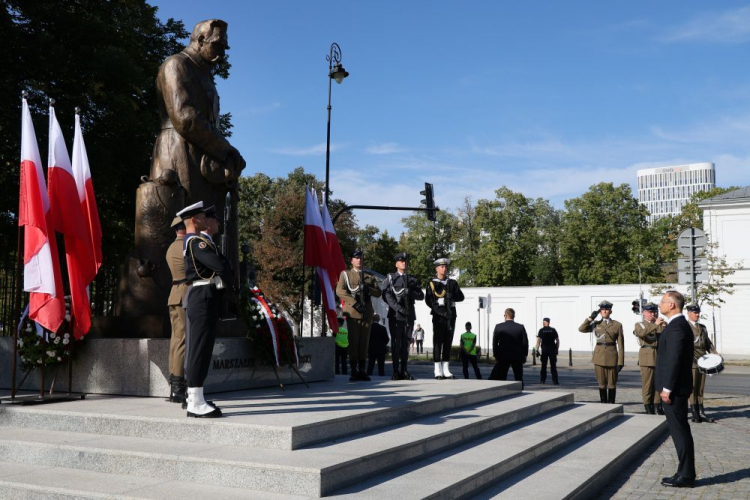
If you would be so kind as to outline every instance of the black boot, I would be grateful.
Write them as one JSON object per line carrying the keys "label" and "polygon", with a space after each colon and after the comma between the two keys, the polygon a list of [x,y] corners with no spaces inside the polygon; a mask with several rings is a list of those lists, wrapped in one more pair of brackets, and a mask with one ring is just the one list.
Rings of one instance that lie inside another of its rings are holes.
{"label": "black boot", "polygon": [[659,415],[665,415],[661,401],[656,407],[656,413]]}
{"label": "black boot", "polygon": [[609,404],[615,404],[616,394],[616,388],[612,389],[608,389],[608,400]]}
{"label": "black boot", "polygon": [[651,407],[651,405],[645,404],[644,405],[645,413],[648,414],[652,414]]}
{"label": "black boot", "polygon": [[170,382],[171,388],[169,401],[173,403],[185,403],[186,399],[186,395],[187,385],[185,379],[182,377],[170,375]]}
{"label": "black boot", "polygon": [[654,403],[650,403],[648,406],[648,413],[655,416],[656,412]]}
{"label": "black boot", "polygon": [[692,422],[697,423],[701,423],[702,421],[699,411],[698,405],[691,405],[692,415]]}
{"label": "black boot", "polygon": [[349,379],[350,382],[358,381],[361,380],[356,361],[351,361],[350,365],[351,369],[351,375]]}
{"label": "black boot", "polygon": [[698,407],[700,416],[703,421],[711,423],[714,423],[715,421],[714,419],[707,416],[704,410],[704,405],[699,403]]}
{"label": "black boot", "polygon": [[600,395],[600,399],[601,403],[607,403],[607,389],[605,388],[600,388],[599,391]]}
{"label": "black boot", "polygon": [[359,380],[364,381],[371,381],[371,379],[368,375],[366,371],[366,361],[362,360],[358,361]]}

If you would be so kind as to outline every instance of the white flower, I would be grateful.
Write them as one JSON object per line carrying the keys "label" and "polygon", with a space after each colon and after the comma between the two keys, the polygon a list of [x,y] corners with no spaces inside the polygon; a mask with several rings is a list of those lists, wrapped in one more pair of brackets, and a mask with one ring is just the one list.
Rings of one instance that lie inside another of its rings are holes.
{"label": "white flower", "polygon": [[67,345],[70,341],[70,340],[66,338],[64,339],[63,340],[63,345]]}
{"label": "white flower", "polygon": [[46,352],[48,356],[53,358],[56,357],[56,352],[52,350],[51,350],[46,351]]}
{"label": "white flower", "polygon": [[23,342],[23,341],[20,337],[18,340],[18,344],[19,348],[22,348],[24,343]]}
{"label": "white flower", "polygon": [[54,339],[54,343],[57,344],[59,344],[61,339],[59,338],[61,337],[58,337]]}
{"label": "white flower", "polygon": [[66,339],[70,337],[70,334],[69,333],[65,333],[64,336],[65,340]]}
{"label": "white flower", "polygon": [[50,332],[49,337],[52,339],[56,338],[56,333],[52,332]]}
{"label": "white flower", "polygon": [[23,356],[21,356],[21,361],[22,363],[26,363],[26,358]]}
{"label": "white flower", "polygon": [[57,359],[58,361],[62,361],[62,357],[58,357]]}
{"label": "white flower", "polygon": [[37,359],[37,364],[41,364],[42,362],[42,360],[41,359]]}

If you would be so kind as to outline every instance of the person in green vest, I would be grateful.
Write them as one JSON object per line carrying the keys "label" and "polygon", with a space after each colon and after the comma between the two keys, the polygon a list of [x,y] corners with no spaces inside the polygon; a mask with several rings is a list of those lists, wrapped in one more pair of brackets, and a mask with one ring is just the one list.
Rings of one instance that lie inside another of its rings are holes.
{"label": "person in green vest", "polygon": [[477,362],[476,341],[476,335],[471,332],[472,325],[469,321],[465,324],[466,332],[462,334],[460,338],[461,350],[460,352],[463,365],[463,374],[465,379],[469,379],[468,364],[471,363],[477,380],[482,378]]}
{"label": "person in green vest", "polygon": [[335,338],[336,349],[335,356],[335,374],[340,374],[347,375],[347,356],[349,343],[348,338],[348,331],[345,326],[345,321],[343,317],[338,317],[338,332]]}

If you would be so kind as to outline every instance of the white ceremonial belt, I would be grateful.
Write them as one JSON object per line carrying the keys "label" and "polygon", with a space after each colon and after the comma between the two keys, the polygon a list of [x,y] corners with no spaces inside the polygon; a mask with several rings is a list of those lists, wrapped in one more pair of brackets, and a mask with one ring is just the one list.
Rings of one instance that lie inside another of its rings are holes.
{"label": "white ceremonial belt", "polygon": [[202,286],[209,285],[213,284],[213,280],[209,279],[204,279],[202,280],[193,281],[192,283],[192,286]]}

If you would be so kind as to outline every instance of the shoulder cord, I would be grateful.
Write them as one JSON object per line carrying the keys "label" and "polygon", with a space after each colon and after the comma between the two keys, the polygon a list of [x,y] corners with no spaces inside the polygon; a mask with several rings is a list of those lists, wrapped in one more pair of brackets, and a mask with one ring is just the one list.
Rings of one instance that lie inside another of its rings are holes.
{"label": "shoulder cord", "polygon": [[447,292],[447,284],[445,289],[443,290],[442,294],[438,293],[435,289],[434,281],[430,281],[430,287],[432,290],[433,295],[437,298],[444,298]]}
{"label": "shoulder cord", "polygon": [[211,279],[216,276],[216,272],[212,270],[213,274],[209,277],[205,277],[201,275],[196,264],[193,250],[191,245],[190,240],[194,238],[197,238],[209,244],[209,242],[198,236],[193,236],[187,241],[187,246],[190,252],[192,264],[198,277],[202,279]]}
{"label": "shoulder cord", "polygon": [[347,288],[352,296],[360,290],[363,284],[364,283],[360,283],[356,288],[352,288],[350,284],[347,271],[343,271],[342,274],[344,275]]}
{"label": "shoulder cord", "polygon": [[389,285],[393,291],[393,292],[397,299],[400,299],[406,291],[407,288],[406,285],[401,288],[401,290],[397,290],[394,285],[393,282],[392,278],[392,274],[389,274],[388,277],[389,281]]}

